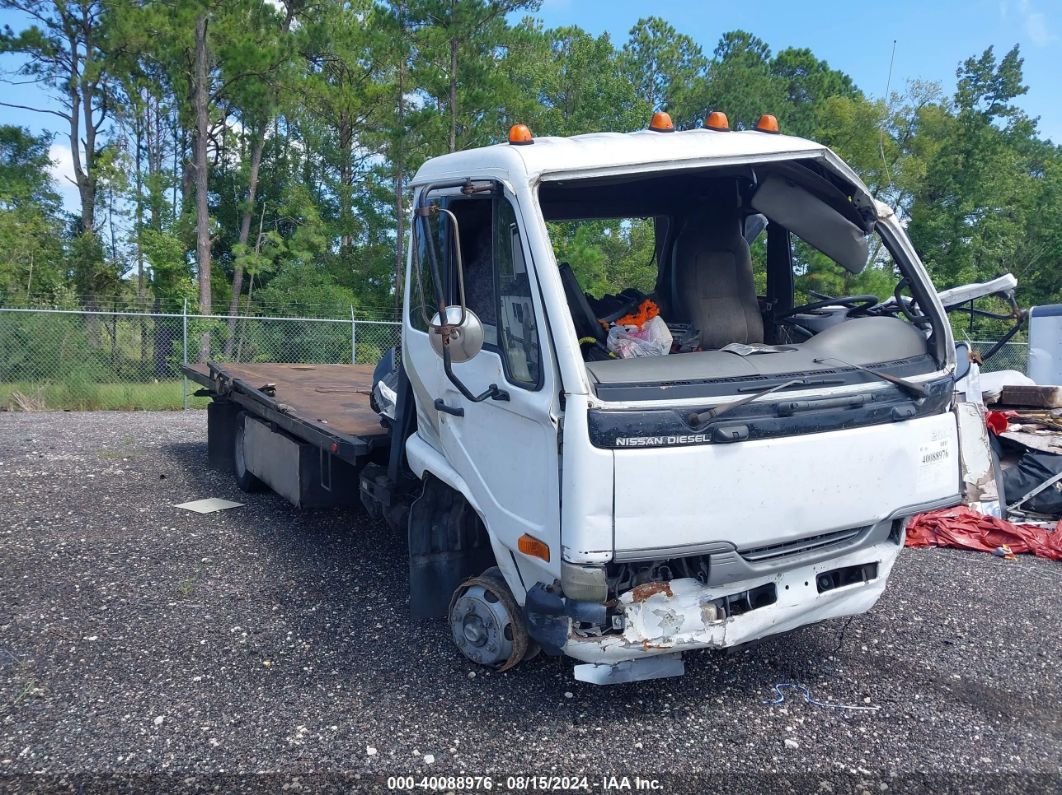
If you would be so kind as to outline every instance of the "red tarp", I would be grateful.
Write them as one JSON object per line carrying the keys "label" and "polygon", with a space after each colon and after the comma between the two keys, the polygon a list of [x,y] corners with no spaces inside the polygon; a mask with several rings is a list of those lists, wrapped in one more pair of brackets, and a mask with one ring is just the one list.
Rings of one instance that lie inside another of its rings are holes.
{"label": "red tarp", "polygon": [[906,547],[951,547],[992,553],[1005,545],[1015,554],[1031,553],[1037,556],[1055,560],[1062,560],[1062,522],[1052,531],[1033,525],[1017,525],[995,517],[982,515],[963,505],[918,515],[913,518],[907,529]]}

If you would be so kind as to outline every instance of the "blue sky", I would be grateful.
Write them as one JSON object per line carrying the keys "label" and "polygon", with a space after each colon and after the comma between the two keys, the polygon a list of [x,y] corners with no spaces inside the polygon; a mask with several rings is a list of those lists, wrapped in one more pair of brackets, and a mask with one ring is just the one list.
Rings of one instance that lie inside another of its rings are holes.
{"label": "blue sky", "polygon": [[1016,43],[1021,46],[1028,93],[1018,102],[1031,116],[1039,116],[1042,135],[1062,144],[1062,0],[893,0],[884,4],[849,0],[655,0],[651,3],[635,0],[545,0],[538,15],[548,27],[577,25],[592,33],[608,32],[616,45],[622,45],[637,19],[654,14],[669,21],[677,30],[694,38],[710,56],[722,32],[740,28],[751,32],[767,42],[774,52],[790,47],[806,47],[838,69],[849,74],[863,91],[872,96],[884,95],[893,40],[897,44],[891,89],[903,88],[909,78],[942,82],[949,94],[953,92],[957,65],[993,44],[999,58]]}
{"label": "blue sky", "polygon": [[[893,40],[897,42],[892,88],[901,90],[908,79],[939,80],[950,94],[953,89],[956,66],[964,59],[994,45],[999,56],[1016,43],[1021,45],[1029,91],[1018,103],[1031,115],[1040,117],[1041,134],[1062,144],[1062,0],[894,0],[883,4],[838,0],[654,0],[544,0],[538,15],[546,26],[577,25],[596,35],[608,31],[617,47],[623,44],[636,20],[652,14],[667,19],[675,28],[697,40],[709,55],[723,32],[741,27],[765,40],[775,52],[788,47],[806,47],[838,69],[848,73],[871,97],[884,95]],[[63,122],[56,117],[0,107],[0,121],[61,133]],[[70,171],[68,142],[59,134],[51,151],[56,163],[54,173],[69,208],[77,207],[76,190],[61,177]],[[3,101],[35,105],[49,102],[37,87],[0,85]],[[14,12],[0,11],[0,26],[8,24],[17,30],[25,25]],[[0,57],[0,69],[10,69],[18,63],[10,56]]]}

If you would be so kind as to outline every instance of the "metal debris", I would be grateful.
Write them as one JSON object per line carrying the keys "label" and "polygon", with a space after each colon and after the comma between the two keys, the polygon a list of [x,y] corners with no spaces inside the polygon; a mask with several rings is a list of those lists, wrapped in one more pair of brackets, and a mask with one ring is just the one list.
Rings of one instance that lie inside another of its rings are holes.
{"label": "metal debris", "polygon": [[174,507],[190,511],[201,514],[206,514],[237,507],[242,507],[243,503],[236,502],[218,498],[206,498],[175,505]]}

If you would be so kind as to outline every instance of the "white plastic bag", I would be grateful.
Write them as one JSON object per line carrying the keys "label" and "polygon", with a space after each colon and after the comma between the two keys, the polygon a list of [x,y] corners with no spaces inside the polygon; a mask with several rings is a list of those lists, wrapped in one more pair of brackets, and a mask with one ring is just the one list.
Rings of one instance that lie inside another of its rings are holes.
{"label": "white plastic bag", "polygon": [[645,323],[640,329],[635,326],[614,326],[608,331],[607,348],[619,358],[631,358],[645,356],[659,356],[666,355],[670,352],[673,340],[671,332],[661,317],[655,316]]}

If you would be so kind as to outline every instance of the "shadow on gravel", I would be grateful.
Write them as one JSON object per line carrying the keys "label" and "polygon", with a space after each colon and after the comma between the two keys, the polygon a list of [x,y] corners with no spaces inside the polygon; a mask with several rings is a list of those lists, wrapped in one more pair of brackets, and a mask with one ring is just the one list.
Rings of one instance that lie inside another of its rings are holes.
{"label": "shadow on gravel", "polygon": [[[543,655],[506,673],[491,672],[467,662],[454,647],[444,619],[413,620],[409,613],[406,539],[357,508],[298,510],[274,493],[241,493],[229,475],[205,468],[206,445],[181,443],[166,446],[163,451],[186,467],[190,498],[213,496],[244,502],[245,506],[227,513],[231,522],[260,555],[262,596],[287,614],[295,616],[299,635],[316,647],[315,657],[349,674],[352,685],[363,680],[408,692],[408,697],[442,705],[453,699],[480,706],[506,719],[523,720],[543,709],[545,703],[575,699],[583,713],[575,716],[552,714],[546,720],[571,727],[629,718],[633,713],[659,716],[663,707],[674,720],[705,709],[718,698],[759,706],[775,682],[798,681],[813,686],[838,677],[839,659],[845,640],[845,622],[837,621],[799,630],[729,654],[706,652],[687,654],[685,677],[609,687],[609,699],[597,697],[602,690],[573,680],[571,660]],[[392,698],[386,688],[372,697],[386,703]]]}

